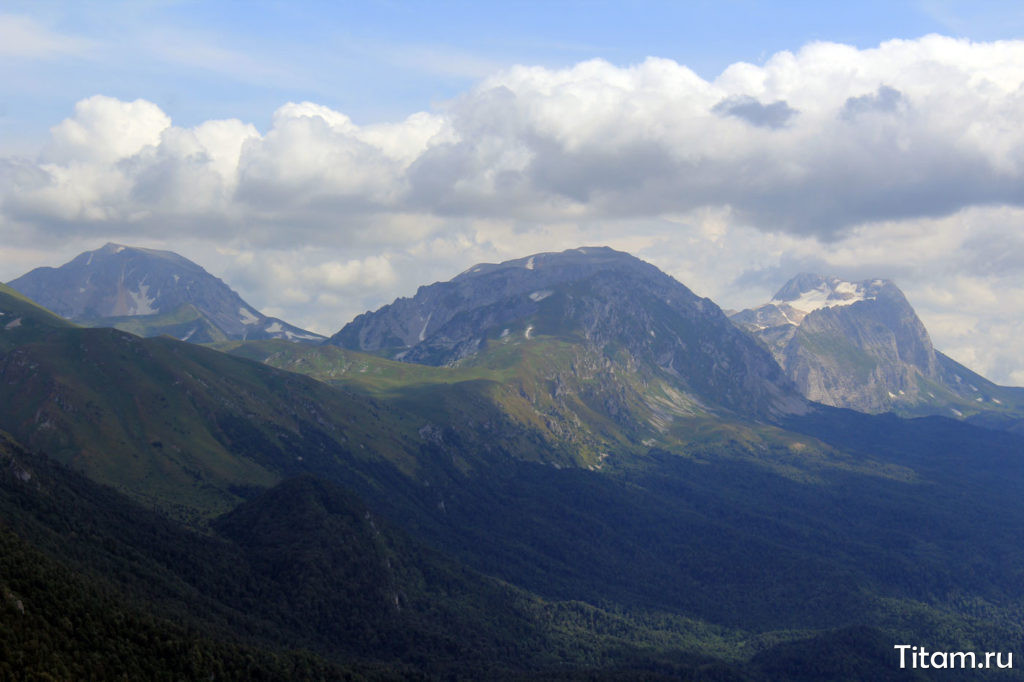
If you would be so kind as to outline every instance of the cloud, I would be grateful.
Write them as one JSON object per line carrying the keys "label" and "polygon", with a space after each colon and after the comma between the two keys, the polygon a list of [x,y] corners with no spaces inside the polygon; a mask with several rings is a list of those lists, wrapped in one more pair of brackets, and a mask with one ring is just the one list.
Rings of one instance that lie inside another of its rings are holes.
{"label": "cloud", "polygon": [[711,111],[721,116],[731,116],[742,119],[755,126],[770,128],[783,128],[798,112],[783,101],[776,101],[769,104],[763,104],[753,97],[746,95],[733,95],[722,100],[712,107]]}
{"label": "cloud", "polygon": [[[402,121],[359,126],[342,113],[308,101],[280,106],[265,134],[245,125],[210,122],[184,132],[153,103],[96,96],[79,102],[72,117],[55,126],[40,165],[51,177],[51,188],[14,187],[15,194],[68,194],[79,208],[74,219],[119,219],[164,230],[162,222],[194,211],[208,229],[230,231],[245,223],[274,227],[299,227],[307,239],[334,239],[339,229],[372,237],[362,226],[382,216],[416,213],[429,216],[539,220],[649,218],[706,208],[729,208],[734,218],[759,229],[839,239],[866,222],[949,215],[970,206],[1024,203],[1024,132],[1017,123],[1024,108],[1024,42],[975,43],[930,35],[917,41],[892,41],[867,50],[820,42],[774,56],[762,66],[736,63],[711,82],[672,60],[651,58],[628,68],[593,59],[562,70],[520,66],[498,72],[433,112],[419,112]],[[218,125],[230,139],[231,152],[210,149],[209,133]],[[184,191],[197,199],[184,205],[178,201]]]}
{"label": "cloud", "polygon": [[63,56],[87,54],[94,47],[94,42],[81,38],[57,33],[40,24],[31,17],[8,14],[0,14],[0,58],[23,58],[50,59]]}
{"label": "cloud", "polygon": [[[701,293],[733,308],[762,302],[796,270],[819,270],[851,277],[891,277],[902,285],[934,332],[937,347],[979,363],[1005,382],[1022,368],[1011,352],[979,337],[1012,339],[1020,329],[1005,319],[1024,319],[1019,282],[1024,277],[1024,86],[1024,40],[983,43],[929,35],[917,40],[893,40],[870,49],[820,42],[774,55],[762,64],[735,63],[710,81],[672,60],[653,58],[626,67],[595,59],[559,69],[520,65],[494,72],[454,99],[396,121],[358,124],[344,113],[310,101],[280,105],[265,130],[232,118],[181,127],[152,102],[96,96],[78,102],[69,118],[53,126],[50,141],[36,159],[0,158],[0,231],[18,243],[84,250],[110,239],[173,248],[188,243],[205,266],[210,243],[252,255],[248,264],[218,255],[223,271],[259,306],[293,312],[294,321],[331,333],[351,314],[411,293],[422,282],[449,278],[477,260],[499,260],[534,251],[606,243],[644,256]],[[1013,302],[1000,306],[986,304],[948,316],[959,297],[990,301],[961,278]]]}
{"label": "cloud", "polygon": [[906,102],[900,91],[886,85],[880,85],[875,93],[848,98],[842,108],[840,115],[843,119],[851,120],[862,114],[868,114],[872,112],[891,113],[896,112],[901,106],[905,106]]}
{"label": "cloud", "polygon": [[51,129],[51,143],[43,153],[43,159],[48,162],[67,165],[75,161],[93,162],[110,164],[132,156],[142,151],[145,147],[159,145],[161,133],[171,126],[171,119],[156,105],[142,99],[131,102],[124,102],[114,98],[98,95],[79,101],[75,106],[75,114]]}

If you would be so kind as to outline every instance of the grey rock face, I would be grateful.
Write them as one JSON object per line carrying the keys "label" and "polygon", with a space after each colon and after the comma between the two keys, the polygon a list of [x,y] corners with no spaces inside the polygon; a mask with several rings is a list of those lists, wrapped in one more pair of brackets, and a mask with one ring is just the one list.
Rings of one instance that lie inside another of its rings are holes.
{"label": "grey rock face", "polygon": [[606,355],[624,354],[627,364],[650,367],[674,378],[685,390],[710,405],[722,406],[746,414],[801,411],[806,405],[767,352],[732,325],[719,308],[646,262],[606,247],[589,247],[557,253],[544,253],[499,264],[479,264],[447,282],[421,287],[414,297],[399,299],[375,312],[362,314],[331,338],[329,343],[356,350],[380,353],[409,362],[446,366],[470,357],[509,334],[558,336],[575,339]]}
{"label": "grey rock face", "polygon": [[[966,380],[970,371],[936,352],[924,326],[901,291],[891,281],[878,279],[850,283],[836,278],[802,273],[785,284],[768,304],[733,314],[731,320],[763,343],[806,398],[822,403],[869,412],[899,411],[963,416],[958,406],[966,400],[976,402],[979,381]],[[987,382],[994,396],[999,387]]]}
{"label": "grey rock face", "polygon": [[211,275],[198,265],[172,252],[130,247],[110,243],[97,250],[83,253],[59,268],[44,267],[36,269],[10,282],[9,286],[62,316],[80,323],[95,326],[115,326],[147,336],[166,334],[196,342],[230,339],[287,338],[306,341],[320,341],[323,337],[261,314],[222,281]]}

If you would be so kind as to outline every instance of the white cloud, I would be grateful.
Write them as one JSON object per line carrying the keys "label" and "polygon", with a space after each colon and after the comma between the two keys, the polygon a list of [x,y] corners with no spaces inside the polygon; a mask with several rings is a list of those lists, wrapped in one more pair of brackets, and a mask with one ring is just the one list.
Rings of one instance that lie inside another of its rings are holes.
{"label": "white cloud", "polygon": [[[194,181],[226,184],[230,191],[219,211],[260,221],[287,222],[300,210],[302,224],[319,223],[322,237],[333,236],[338,216],[406,213],[548,221],[649,217],[727,207],[736,219],[756,227],[836,239],[866,223],[948,215],[970,206],[1024,203],[1024,131],[1017,123],[1024,108],[1024,41],[981,44],[930,35],[917,41],[892,41],[867,51],[823,42],[775,55],[762,66],[736,63],[711,83],[671,60],[652,58],[625,69],[597,59],[560,70],[518,66],[496,74],[433,113],[420,112],[398,122],[358,126],[342,113],[312,102],[290,103],[278,108],[265,135],[238,124],[229,133],[232,150],[198,164],[215,173]],[[78,103],[73,117],[56,126],[42,159],[66,169],[76,162],[97,163],[96,175],[110,175],[114,165],[130,186],[152,171],[152,164],[196,166],[197,160],[160,108],[146,101],[125,102],[98,95]],[[158,224],[160,198],[148,191],[148,202],[120,211]],[[93,177],[54,170],[55,182],[94,184]],[[120,201],[137,202],[139,194],[129,191]],[[210,122],[191,131],[200,139]],[[199,213],[208,214],[207,202],[198,202]],[[77,192],[80,197],[98,195],[91,189]],[[81,215],[106,215],[84,207]]]}
{"label": "white cloud", "polygon": [[281,105],[265,132],[235,119],[179,127],[153,103],[94,96],[77,104],[73,116],[56,126],[38,161],[0,159],[0,229],[28,240],[75,243],[87,234],[124,240],[229,245],[250,260],[218,255],[227,279],[267,309],[295,311],[292,321],[332,333],[352,314],[461,271],[470,263],[601,242],[636,253],[669,271],[697,291],[731,307],[758,303],[798,270],[821,270],[847,276],[892,278],[903,287],[933,331],[937,346],[1008,382],[1024,361],[1013,342],[1024,307],[1024,215],[1024,40],[985,44],[930,35],[917,40],[893,40],[870,50],[822,42],[772,56],[762,65],[734,64],[712,81],[671,60],[652,58],[625,68],[597,59],[561,69],[519,66],[493,73],[457,98],[403,120],[362,125],[320,103],[302,102]]}
{"label": "white cloud", "polygon": [[78,161],[112,164],[141,152],[145,147],[159,145],[161,133],[171,125],[171,119],[156,105],[144,100],[125,102],[107,96],[97,95],[76,103],[74,116],[65,120],[51,129],[52,141],[43,154],[43,160],[58,164],[68,164]]}
{"label": "white cloud", "polygon": [[55,32],[39,23],[31,17],[11,14],[0,14],[0,57],[29,58],[39,58],[46,59],[69,55],[79,55],[87,53],[94,47],[92,41]]}

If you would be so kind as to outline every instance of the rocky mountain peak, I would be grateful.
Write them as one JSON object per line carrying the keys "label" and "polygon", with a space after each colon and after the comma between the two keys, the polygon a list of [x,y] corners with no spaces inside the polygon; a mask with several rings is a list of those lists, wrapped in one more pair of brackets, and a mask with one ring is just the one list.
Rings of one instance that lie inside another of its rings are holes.
{"label": "rocky mountain peak", "polygon": [[805,314],[822,308],[849,305],[860,301],[875,300],[884,292],[890,295],[894,293],[902,294],[889,280],[875,279],[852,282],[832,276],[825,276],[809,273],[803,273],[791,279],[773,297],[771,303],[785,304]]}
{"label": "rocky mountain peak", "polygon": [[295,340],[320,341],[322,337],[265,316],[245,301],[225,283],[195,263],[173,252],[108,243],[98,249],[85,252],[58,268],[46,267],[37,268],[9,283],[11,287],[65,318],[91,326],[113,326],[145,336],[165,334],[196,342],[251,338],[287,338]]}
{"label": "rocky mountain peak", "polygon": [[560,252],[545,252],[507,261],[497,264],[485,263],[477,264],[456,276],[452,281],[466,280],[488,275],[505,270],[523,270],[532,272],[536,270],[556,268],[560,276],[572,276],[578,267],[586,269],[597,267],[632,266],[645,264],[644,262],[628,253],[617,251],[605,245],[595,247],[581,247]]}
{"label": "rocky mountain peak", "polygon": [[616,357],[631,368],[644,368],[667,377],[706,404],[752,413],[803,409],[803,402],[767,353],[733,326],[714,302],[697,296],[686,287],[652,265],[630,255],[604,247],[585,247],[557,253],[541,253],[500,263],[475,265],[451,280],[420,288],[412,298],[401,298],[376,311],[362,314],[333,336],[328,343],[405,361],[434,365],[450,365],[464,362],[514,338],[557,337],[584,345],[593,357]]}
{"label": "rocky mountain peak", "polygon": [[914,413],[944,413],[954,417],[962,412],[956,407],[966,396],[966,370],[937,353],[924,326],[900,289],[888,279],[872,279],[852,282],[836,277],[803,273],[788,281],[767,304],[733,314],[731,320],[763,343],[805,396],[818,402],[870,412],[897,410]]}

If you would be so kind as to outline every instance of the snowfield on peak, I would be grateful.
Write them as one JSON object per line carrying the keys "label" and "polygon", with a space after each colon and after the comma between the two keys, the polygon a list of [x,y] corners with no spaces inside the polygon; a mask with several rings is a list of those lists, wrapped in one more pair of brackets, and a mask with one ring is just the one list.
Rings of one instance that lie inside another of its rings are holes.
{"label": "snowfield on peak", "polygon": [[[824,308],[850,305],[857,302],[876,299],[876,295],[871,293],[861,284],[838,280],[834,280],[809,291],[803,292],[796,300],[782,301],[775,299],[774,303],[784,303],[794,309],[805,314]],[[881,285],[872,283],[876,286]]]}

